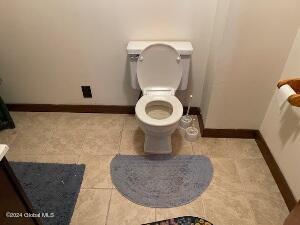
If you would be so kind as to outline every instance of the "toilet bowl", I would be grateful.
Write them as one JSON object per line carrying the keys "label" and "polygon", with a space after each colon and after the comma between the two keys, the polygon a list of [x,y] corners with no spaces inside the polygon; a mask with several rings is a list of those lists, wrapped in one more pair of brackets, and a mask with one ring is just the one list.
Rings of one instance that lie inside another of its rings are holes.
{"label": "toilet bowl", "polygon": [[180,55],[174,48],[166,44],[153,44],[144,49],[139,56],[137,63],[137,74],[138,82],[143,92],[143,96],[138,101],[135,108],[136,115],[140,128],[145,132],[144,152],[155,154],[163,154],[172,153],[171,136],[178,126],[181,117],[183,113],[183,107],[180,101],[175,97],[175,93],[180,83],[182,76],[182,65],[180,62]]}
{"label": "toilet bowl", "polygon": [[145,135],[144,149],[145,153],[160,154],[172,153],[171,134],[175,131],[178,126],[181,117],[183,113],[183,108],[181,103],[174,95],[156,96],[146,95],[141,97],[137,104],[135,108],[136,116],[140,128],[144,131]]}

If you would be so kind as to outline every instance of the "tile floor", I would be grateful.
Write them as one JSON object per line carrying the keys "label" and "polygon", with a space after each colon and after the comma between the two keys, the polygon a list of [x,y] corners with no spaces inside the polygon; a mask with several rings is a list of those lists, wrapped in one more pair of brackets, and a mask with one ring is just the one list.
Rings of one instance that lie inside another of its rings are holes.
{"label": "tile floor", "polygon": [[10,149],[7,155],[8,160],[15,161],[49,162],[54,163],[82,163],[86,165],[86,169],[80,192],[72,219],[71,225],[137,225],[148,222],[186,215],[192,215],[202,217],[212,222],[216,225],[281,225],[288,212],[287,208],[271,174],[254,140],[201,138],[197,142],[191,143],[186,141],[180,131],[176,131],[172,138],[174,154],[204,154],[210,157],[214,166],[214,177],[209,187],[198,199],[187,205],[180,207],[168,209],[158,209],[143,207],[130,202],[118,193],[111,181],[109,171],[109,164],[115,154],[143,154],[143,141],[144,135],[137,125],[134,116],[130,115],[51,113],[38,113],[12,112],[17,128],[13,130],[0,131],[0,142],[9,144]]}

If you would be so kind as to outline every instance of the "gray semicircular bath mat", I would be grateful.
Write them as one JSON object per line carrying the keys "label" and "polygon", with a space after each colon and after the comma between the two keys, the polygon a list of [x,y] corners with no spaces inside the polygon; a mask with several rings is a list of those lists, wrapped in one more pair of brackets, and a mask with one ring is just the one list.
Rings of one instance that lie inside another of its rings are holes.
{"label": "gray semicircular bath mat", "polygon": [[180,155],[176,156],[166,155],[149,155],[145,156],[125,155],[116,155],[111,162],[111,172],[112,182],[120,193],[128,199],[137,204],[149,207],[158,208],[168,208],[175,207],[187,204],[196,199],[199,195],[205,191],[212,179],[213,173],[213,167],[210,159],[205,156],[199,155]]}

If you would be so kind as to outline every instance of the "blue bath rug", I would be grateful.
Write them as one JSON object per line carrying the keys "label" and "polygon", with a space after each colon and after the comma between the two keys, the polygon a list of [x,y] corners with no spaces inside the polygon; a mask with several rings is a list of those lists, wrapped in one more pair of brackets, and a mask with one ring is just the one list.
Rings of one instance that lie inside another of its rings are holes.
{"label": "blue bath rug", "polygon": [[119,192],[128,199],[137,204],[154,208],[169,208],[184,205],[189,203],[201,195],[211,182],[213,174],[213,167],[211,161],[206,156],[198,155],[191,155],[187,156],[181,155],[174,156],[168,155],[153,155],[145,156],[123,155],[116,155],[111,163],[111,173],[112,181]]}
{"label": "blue bath rug", "polygon": [[48,214],[53,213],[55,217],[41,218],[44,225],[69,225],[80,189],[85,168],[85,165],[67,164],[37,163],[16,162],[9,162],[14,172],[36,212],[48,212]]}

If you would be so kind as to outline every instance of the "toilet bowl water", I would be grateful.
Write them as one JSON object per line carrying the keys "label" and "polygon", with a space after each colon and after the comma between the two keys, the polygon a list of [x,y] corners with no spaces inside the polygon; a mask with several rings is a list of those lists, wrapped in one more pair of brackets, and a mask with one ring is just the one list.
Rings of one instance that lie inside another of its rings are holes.
{"label": "toilet bowl water", "polygon": [[146,112],[151,118],[160,120],[165,119],[171,116],[171,115],[173,111],[172,105],[167,102],[161,101],[155,101],[148,103],[146,106]]}

